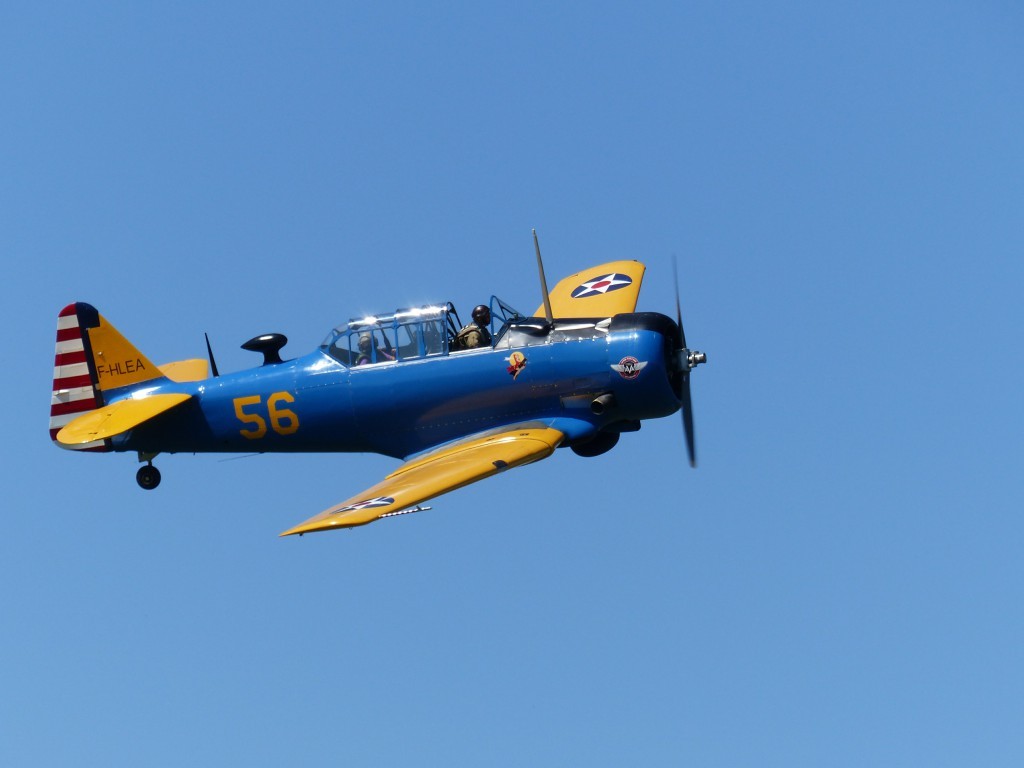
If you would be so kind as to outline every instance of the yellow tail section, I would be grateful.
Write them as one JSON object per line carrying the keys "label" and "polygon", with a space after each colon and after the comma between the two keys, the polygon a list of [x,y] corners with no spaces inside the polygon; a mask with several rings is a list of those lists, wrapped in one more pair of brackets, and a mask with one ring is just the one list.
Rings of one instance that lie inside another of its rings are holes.
{"label": "yellow tail section", "polygon": [[77,417],[58,432],[56,438],[61,445],[72,447],[89,444],[99,440],[104,440],[121,434],[192,398],[187,394],[157,394],[137,399],[129,398],[89,412]]}
{"label": "yellow tail section", "polygon": [[50,437],[58,446],[78,450],[102,451],[111,450],[110,439],[190,399],[188,394],[163,394],[147,396],[145,392],[133,392],[127,397],[111,404],[108,398],[124,398],[123,389],[158,380],[182,382],[203,380],[207,375],[207,361],[199,359],[180,361],[157,367],[133,345],[91,305],[80,302],[67,305],[58,315],[53,385],[49,429]]}
{"label": "yellow tail section", "polygon": [[101,315],[97,314],[98,325],[87,329],[91,350],[93,369],[96,375],[96,388],[101,392],[141,383],[164,376],[159,367],[154,364],[137,349],[112,325]]}

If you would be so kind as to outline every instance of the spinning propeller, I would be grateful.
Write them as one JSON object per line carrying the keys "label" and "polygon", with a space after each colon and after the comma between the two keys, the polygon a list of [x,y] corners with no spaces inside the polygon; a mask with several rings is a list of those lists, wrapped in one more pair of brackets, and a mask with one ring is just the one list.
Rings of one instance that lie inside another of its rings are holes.
{"label": "spinning propeller", "polygon": [[673,270],[676,304],[676,320],[679,334],[678,349],[674,350],[674,356],[677,376],[673,377],[677,396],[680,401],[685,436],[690,465],[696,468],[694,427],[690,386],[690,373],[696,366],[707,362],[706,353],[688,349],[682,321],[676,262],[673,258]]}

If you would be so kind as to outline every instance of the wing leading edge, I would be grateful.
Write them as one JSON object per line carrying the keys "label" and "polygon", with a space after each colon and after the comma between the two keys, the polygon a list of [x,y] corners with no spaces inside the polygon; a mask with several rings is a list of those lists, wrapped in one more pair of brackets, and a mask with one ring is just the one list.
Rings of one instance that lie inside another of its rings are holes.
{"label": "wing leading edge", "polygon": [[280,534],[282,536],[363,525],[378,519],[405,511],[422,502],[509,469],[543,459],[551,455],[565,436],[561,431],[547,427],[514,425],[500,431],[477,434],[446,446],[406,463],[378,484]]}

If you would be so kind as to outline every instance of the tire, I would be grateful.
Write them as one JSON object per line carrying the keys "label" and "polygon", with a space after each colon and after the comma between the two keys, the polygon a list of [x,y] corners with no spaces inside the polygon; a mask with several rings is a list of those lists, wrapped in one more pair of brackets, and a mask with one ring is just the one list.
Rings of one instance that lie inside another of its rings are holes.
{"label": "tire", "polygon": [[140,468],[137,473],[136,478],[139,486],[145,490],[150,490],[154,489],[159,485],[161,478],[159,470],[155,467],[151,465],[147,465]]}

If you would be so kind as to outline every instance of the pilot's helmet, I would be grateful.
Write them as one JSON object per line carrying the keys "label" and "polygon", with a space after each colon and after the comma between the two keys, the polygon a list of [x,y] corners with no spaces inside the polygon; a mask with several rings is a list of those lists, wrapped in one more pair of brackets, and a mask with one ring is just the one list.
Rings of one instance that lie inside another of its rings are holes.
{"label": "pilot's helmet", "polygon": [[371,348],[377,346],[376,342],[371,333],[364,333],[360,335],[358,342],[358,347],[360,351],[364,353],[369,352]]}
{"label": "pilot's helmet", "polygon": [[472,319],[481,325],[489,324],[491,317],[489,308],[485,305],[477,305],[472,312]]}

